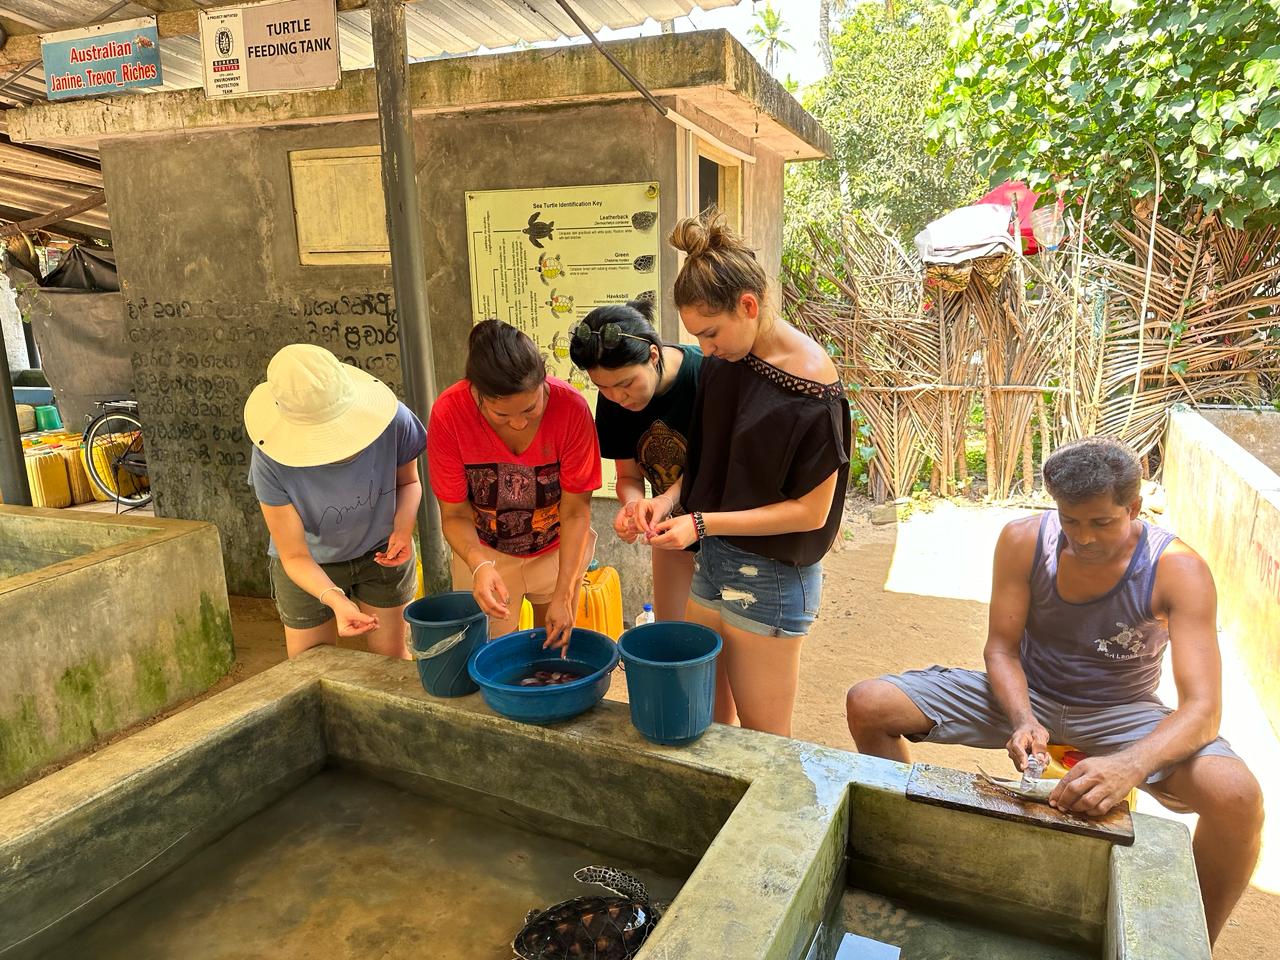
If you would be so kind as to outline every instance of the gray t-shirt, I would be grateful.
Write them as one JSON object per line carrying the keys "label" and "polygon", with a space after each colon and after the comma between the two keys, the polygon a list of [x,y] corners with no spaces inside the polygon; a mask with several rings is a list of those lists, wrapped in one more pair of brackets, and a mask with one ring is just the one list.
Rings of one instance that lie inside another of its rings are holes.
{"label": "gray t-shirt", "polygon": [[[307,467],[287,467],[254,449],[248,479],[259,501],[269,506],[293,505],[301,518],[311,556],[319,564],[353,560],[383,546],[392,532],[396,502],[396,472],[398,467],[415,459],[425,448],[426,431],[418,418],[401,402],[391,423],[373,443],[347,462]],[[273,540],[268,551],[273,558],[279,555]]]}

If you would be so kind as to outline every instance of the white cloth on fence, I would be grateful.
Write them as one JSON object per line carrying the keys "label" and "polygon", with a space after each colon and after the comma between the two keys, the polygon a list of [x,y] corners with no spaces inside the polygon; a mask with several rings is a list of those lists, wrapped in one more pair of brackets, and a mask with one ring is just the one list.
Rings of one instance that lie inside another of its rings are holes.
{"label": "white cloth on fence", "polygon": [[1014,251],[1014,241],[1008,230],[1013,210],[1009,205],[993,204],[974,204],[959,208],[931,222],[915,238],[916,247],[922,259],[927,263],[958,263],[994,254],[1007,253]]}

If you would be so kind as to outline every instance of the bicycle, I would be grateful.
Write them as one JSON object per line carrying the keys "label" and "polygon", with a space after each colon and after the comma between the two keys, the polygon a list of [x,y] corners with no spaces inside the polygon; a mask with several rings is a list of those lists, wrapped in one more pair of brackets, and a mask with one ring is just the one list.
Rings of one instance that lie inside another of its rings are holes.
{"label": "bicycle", "polygon": [[88,420],[82,443],[82,456],[87,475],[91,483],[105,498],[129,509],[135,509],[149,504],[152,498],[137,402],[131,399],[111,399],[94,401],[100,412]]}

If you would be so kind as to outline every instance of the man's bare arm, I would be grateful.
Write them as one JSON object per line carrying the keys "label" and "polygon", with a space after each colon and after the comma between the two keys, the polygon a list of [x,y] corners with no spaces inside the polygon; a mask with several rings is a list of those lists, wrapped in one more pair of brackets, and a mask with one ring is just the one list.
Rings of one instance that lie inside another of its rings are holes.
{"label": "man's bare arm", "polygon": [[1030,576],[1038,533],[1038,518],[1029,518],[1006,524],[996,545],[987,641],[984,650],[984,659],[992,692],[1010,722],[1012,734],[1006,748],[1018,769],[1025,769],[1027,754],[1044,754],[1049,734],[1033,715],[1025,676],[1020,659],[1020,648],[1030,605]]}

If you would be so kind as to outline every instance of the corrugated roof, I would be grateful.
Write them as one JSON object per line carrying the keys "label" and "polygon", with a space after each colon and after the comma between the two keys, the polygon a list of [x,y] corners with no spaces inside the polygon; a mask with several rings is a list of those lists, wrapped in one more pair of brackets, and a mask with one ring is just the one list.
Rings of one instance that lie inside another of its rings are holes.
{"label": "corrugated roof", "polygon": [[[419,0],[406,6],[406,28],[409,56],[418,59],[464,54],[526,42],[535,43],[579,36],[577,28],[553,0]],[[67,206],[101,188],[101,175],[92,169],[95,152],[76,146],[73,153],[90,159],[88,168],[73,161],[59,165],[57,159],[8,142],[0,138],[0,220],[13,221]],[[0,24],[13,36],[75,28],[92,24],[111,5],[108,0],[0,0]],[[694,10],[733,6],[735,0],[572,0],[572,6],[592,29],[634,27],[649,19],[664,20],[685,16]],[[185,36],[160,39],[163,84],[152,91],[200,87],[203,81],[198,37]],[[373,53],[368,10],[339,12],[342,70],[372,67]],[[44,75],[38,65],[0,92],[0,109],[45,99]],[[110,20],[122,20],[162,12],[225,5],[214,0],[145,0],[122,7]],[[69,219],[67,228],[91,235],[103,235],[109,228],[106,209],[101,207]],[[13,71],[0,75],[1,85]]]}
{"label": "corrugated roof", "polygon": [[[465,54],[485,48],[505,47],[520,42],[536,43],[578,36],[580,31],[553,0],[421,0],[406,5],[406,30],[409,55],[416,59]],[[89,25],[110,6],[106,0],[0,0],[0,21],[12,35],[47,32]],[[573,0],[572,6],[592,29],[634,27],[649,19],[664,20],[685,16],[695,9],[711,9],[735,5],[737,0]],[[199,43],[197,37],[169,37],[160,40],[163,86],[150,89],[175,89],[201,86],[203,82]],[[339,12],[342,69],[349,70],[371,67],[373,58],[368,9]],[[112,21],[151,15],[158,10],[168,11],[225,5],[214,0],[148,0],[129,4],[111,16]],[[44,78],[39,66],[0,93],[0,100],[23,104],[44,98]]]}

